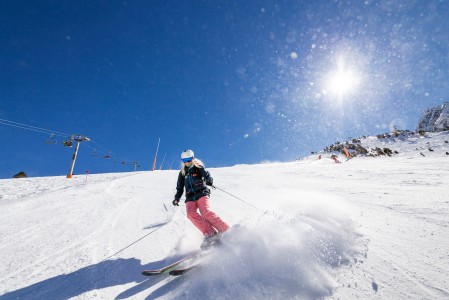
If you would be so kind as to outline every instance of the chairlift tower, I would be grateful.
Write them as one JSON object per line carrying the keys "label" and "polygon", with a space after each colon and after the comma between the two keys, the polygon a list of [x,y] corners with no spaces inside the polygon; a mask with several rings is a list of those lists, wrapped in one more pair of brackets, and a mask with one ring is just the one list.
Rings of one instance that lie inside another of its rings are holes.
{"label": "chairlift tower", "polygon": [[134,167],[134,172],[135,172],[137,167],[141,167],[137,165],[140,163],[137,161],[133,161],[132,164]]}
{"label": "chairlift tower", "polygon": [[75,141],[76,143],[76,145],[74,153],[72,157],[71,167],[70,168],[67,178],[72,178],[73,171],[76,160],[77,154],[78,154],[79,146],[81,142],[87,142],[91,140],[86,136],[82,135],[73,135],[68,139],[71,141]]}

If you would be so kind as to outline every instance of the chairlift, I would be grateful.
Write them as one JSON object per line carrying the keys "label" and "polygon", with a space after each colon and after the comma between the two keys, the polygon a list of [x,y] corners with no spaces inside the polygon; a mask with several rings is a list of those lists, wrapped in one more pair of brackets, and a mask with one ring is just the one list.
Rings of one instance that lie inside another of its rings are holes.
{"label": "chairlift", "polygon": [[104,155],[105,160],[106,159],[110,159],[112,157],[109,155]]}
{"label": "chairlift", "polygon": [[51,133],[50,137],[46,140],[43,142],[46,144],[57,144],[57,140],[53,138],[54,133]]}
{"label": "chairlift", "polygon": [[73,146],[73,142],[71,141],[63,141],[62,144],[66,147],[72,147]]}
{"label": "chairlift", "polygon": [[62,142],[65,147],[72,147],[73,145],[73,140],[74,140],[73,136],[74,135],[70,136],[66,139],[68,140],[65,140]]}

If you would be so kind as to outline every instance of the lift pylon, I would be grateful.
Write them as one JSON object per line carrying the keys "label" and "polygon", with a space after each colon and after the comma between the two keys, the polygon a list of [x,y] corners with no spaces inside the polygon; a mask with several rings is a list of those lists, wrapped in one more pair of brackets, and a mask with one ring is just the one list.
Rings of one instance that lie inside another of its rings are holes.
{"label": "lift pylon", "polygon": [[87,137],[83,135],[73,135],[68,139],[71,141],[75,141],[76,143],[76,145],[74,153],[72,157],[71,167],[67,176],[67,178],[72,178],[73,171],[80,144],[82,142],[87,142],[91,140]]}

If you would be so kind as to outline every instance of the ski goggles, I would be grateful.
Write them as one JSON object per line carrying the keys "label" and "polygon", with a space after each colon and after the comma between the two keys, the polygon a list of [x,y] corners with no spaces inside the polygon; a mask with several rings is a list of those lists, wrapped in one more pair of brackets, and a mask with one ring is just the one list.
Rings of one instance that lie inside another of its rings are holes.
{"label": "ski goggles", "polygon": [[183,163],[191,162],[193,159],[192,157],[188,158],[183,158],[181,159]]}

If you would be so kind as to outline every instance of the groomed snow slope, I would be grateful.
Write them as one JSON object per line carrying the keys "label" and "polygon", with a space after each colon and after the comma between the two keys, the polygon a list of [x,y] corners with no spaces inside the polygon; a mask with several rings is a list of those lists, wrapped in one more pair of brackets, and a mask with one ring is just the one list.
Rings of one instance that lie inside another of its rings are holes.
{"label": "groomed snow slope", "polygon": [[[0,181],[0,299],[156,299],[184,298],[189,299],[323,299],[449,299],[449,293],[449,233],[448,207],[449,203],[449,157],[435,154],[424,157],[415,152],[404,153],[393,157],[356,158],[337,165],[329,159],[278,164],[245,165],[210,170],[217,186],[247,202],[243,202],[219,190],[212,191],[211,207],[234,227],[223,239],[224,245],[213,250],[202,266],[181,277],[145,277],[140,274],[143,269],[159,267],[177,256],[198,248],[202,237],[186,218],[183,204],[178,209],[171,206],[178,171],[165,171],[94,175],[78,176],[71,180],[61,177],[36,178]],[[103,260],[146,235],[143,239],[110,258]],[[443,136],[438,146],[446,147]]]}

